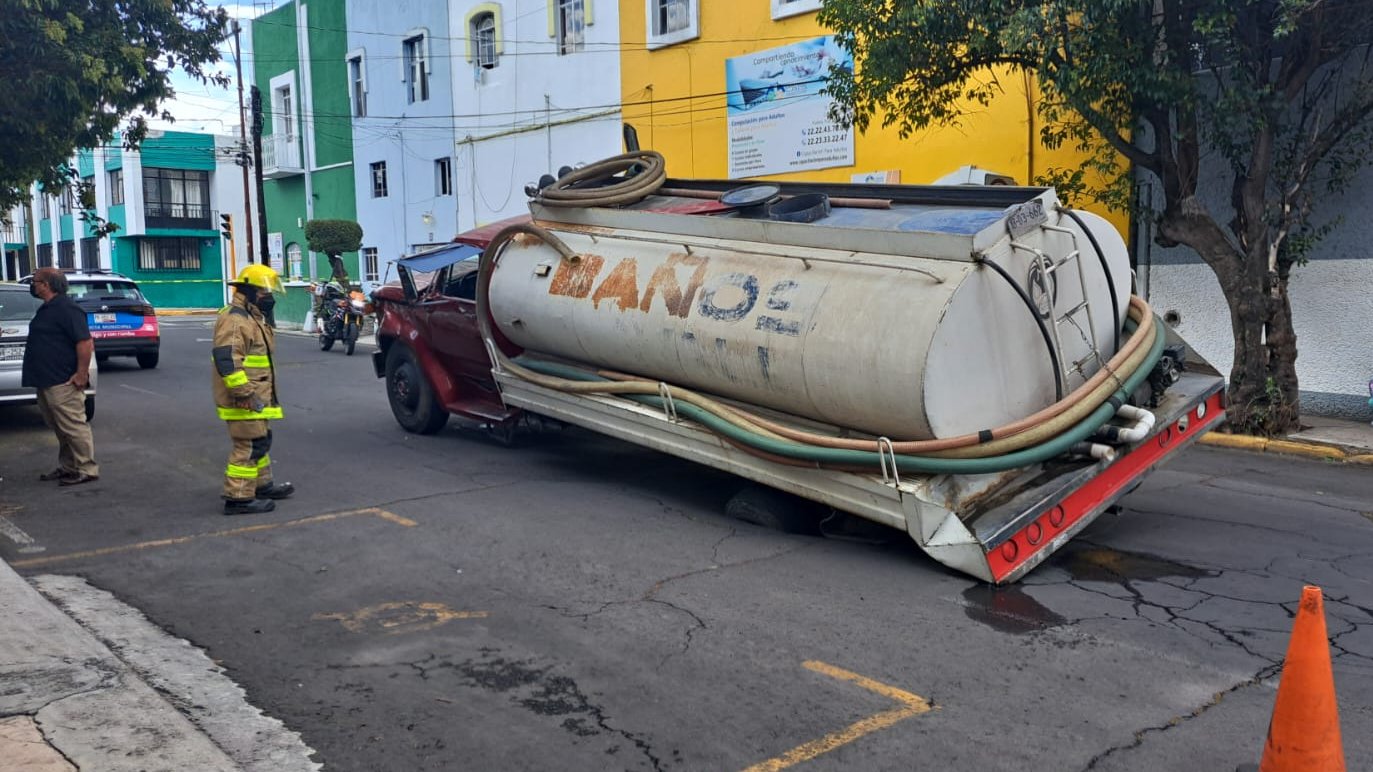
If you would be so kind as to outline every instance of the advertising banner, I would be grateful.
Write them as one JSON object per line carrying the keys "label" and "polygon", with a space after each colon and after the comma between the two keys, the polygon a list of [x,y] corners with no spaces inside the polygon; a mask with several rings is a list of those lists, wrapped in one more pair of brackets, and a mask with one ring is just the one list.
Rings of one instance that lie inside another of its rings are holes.
{"label": "advertising banner", "polygon": [[852,165],[854,161],[854,143],[852,132],[829,119],[828,112],[832,100],[821,93],[832,68],[853,69],[852,56],[836,44],[831,35],[726,59],[728,177],[739,178]]}

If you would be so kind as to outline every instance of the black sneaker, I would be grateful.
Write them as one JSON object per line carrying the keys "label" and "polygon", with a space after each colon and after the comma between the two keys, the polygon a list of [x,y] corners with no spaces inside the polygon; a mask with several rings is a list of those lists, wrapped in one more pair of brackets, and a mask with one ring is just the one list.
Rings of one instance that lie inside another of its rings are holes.
{"label": "black sneaker", "polygon": [[274,510],[275,506],[274,501],[262,499],[234,500],[230,499],[225,501],[224,510],[224,515],[246,515],[267,513]]}
{"label": "black sneaker", "polygon": [[284,499],[290,497],[294,492],[294,487],[292,483],[288,482],[278,483],[274,481],[266,485],[258,487],[255,492],[256,499]]}

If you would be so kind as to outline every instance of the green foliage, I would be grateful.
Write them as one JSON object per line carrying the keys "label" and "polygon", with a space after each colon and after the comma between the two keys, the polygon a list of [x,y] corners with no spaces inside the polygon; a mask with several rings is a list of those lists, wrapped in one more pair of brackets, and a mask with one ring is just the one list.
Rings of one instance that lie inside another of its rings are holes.
{"label": "green foliage", "polygon": [[358,223],[348,220],[324,219],[317,219],[306,222],[305,235],[311,251],[324,253],[332,258],[347,252],[353,252],[360,249],[364,231]]}
{"label": "green foliage", "polygon": [[9,0],[0,16],[0,79],[6,84],[0,94],[0,211],[28,199],[28,185],[37,179],[49,191],[73,184],[83,202],[89,201],[90,192],[65,164],[77,148],[95,148],[107,144],[124,123],[124,144],[133,148],[146,134],[146,117],[172,118],[158,107],[174,93],[169,77],[176,68],[203,82],[228,82],[206,66],[219,60],[217,45],[225,37],[228,20],[223,8],[207,6],[203,0]]}

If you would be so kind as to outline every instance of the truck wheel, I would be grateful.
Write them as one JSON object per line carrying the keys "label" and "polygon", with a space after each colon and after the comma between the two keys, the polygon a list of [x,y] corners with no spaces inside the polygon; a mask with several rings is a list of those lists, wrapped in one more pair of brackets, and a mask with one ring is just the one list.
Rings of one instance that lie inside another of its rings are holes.
{"label": "truck wheel", "polygon": [[789,533],[810,534],[818,533],[822,510],[817,504],[763,485],[749,484],[733,496],[726,504],[725,511],[731,517],[753,524]]}
{"label": "truck wheel", "polygon": [[351,356],[354,352],[356,343],[359,336],[359,332],[358,325],[354,323],[349,323],[345,332],[345,342],[346,340],[345,351],[346,355]]}
{"label": "truck wheel", "polygon": [[447,422],[448,414],[437,402],[433,389],[427,380],[413,352],[407,346],[397,343],[392,346],[386,361],[386,379],[388,400],[397,422],[408,432],[419,434],[432,434],[438,432]]}
{"label": "truck wheel", "polygon": [[156,351],[151,352],[144,352],[136,354],[136,360],[141,369],[155,369],[159,361],[160,352]]}

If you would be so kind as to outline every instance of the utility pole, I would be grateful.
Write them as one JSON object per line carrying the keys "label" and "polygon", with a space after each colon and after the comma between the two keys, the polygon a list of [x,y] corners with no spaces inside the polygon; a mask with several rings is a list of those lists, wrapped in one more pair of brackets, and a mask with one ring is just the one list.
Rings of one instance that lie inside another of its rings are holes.
{"label": "utility pole", "polygon": [[246,113],[244,99],[240,41],[240,26],[237,20],[233,20],[233,29],[238,101],[240,117],[240,143],[237,161],[242,170],[244,218],[246,239],[245,259],[247,263],[252,263],[253,229],[250,188]]}
{"label": "utility pole", "polygon": [[270,260],[268,228],[265,209],[264,182],[262,160],[262,134],[264,126],[261,91],[254,84],[250,89],[251,127],[259,241],[260,245],[259,260],[263,264],[269,264]]}

